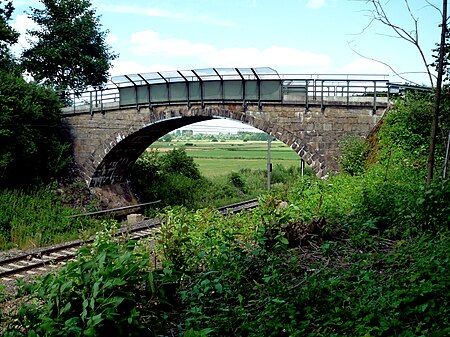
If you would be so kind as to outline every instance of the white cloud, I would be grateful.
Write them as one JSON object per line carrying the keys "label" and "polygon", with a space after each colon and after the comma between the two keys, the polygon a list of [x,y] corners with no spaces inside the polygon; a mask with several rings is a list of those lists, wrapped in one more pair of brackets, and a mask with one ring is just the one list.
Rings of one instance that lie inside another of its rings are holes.
{"label": "white cloud", "polygon": [[199,43],[192,43],[190,41],[172,38],[166,39],[161,39],[158,33],[150,30],[136,32],[131,35],[130,43],[132,44],[131,51],[138,56],[146,56],[159,55],[169,57],[176,57],[200,55],[204,53],[210,53],[214,51],[214,49],[211,45]]}
{"label": "white cloud", "polygon": [[249,67],[268,66],[272,67],[283,66],[289,66],[301,68],[313,68],[326,66],[331,62],[330,58],[326,55],[317,54],[310,51],[305,51],[287,47],[276,46],[272,46],[262,50],[255,48],[229,48],[218,50],[208,54],[203,55],[203,58],[212,65],[228,66],[233,67]]}
{"label": "white cloud", "polygon": [[147,65],[139,63],[132,61],[128,61],[114,60],[112,63],[112,69],[110,70],[111,76],[115,76],[127,74],[131,74],[144,73],[160,71],[173,70],[175,67],[165,64],[155,64]]}
{"label": "white cloud", "polygon": [[343,66],[339,71],[340,72],[348,74],[389,74],[393,72],[386,66],[378,62],[374,61],[364,58],[357,58],[350,63]]}
{"label": "white cloud", "polygon": [[110,33],[108,33],[106,37],[106,43],[111,46],[117,43],[119,40],[118,36],[114,34]]}
{"label": "white cloud", "polygon": [[31,39],[31,37],[26,34],[26,30],[36,30],[40,27],[36,23],[25,14],[15,16],[15,21],[11,22],[11,27],[20,33],[20,35],[17,43],[12,49],[15,54],[19,54],[23,49],[29,48],[30,44],[27,39]]}
{"label": "white cloud", "polygon": [[325,4],[325,0],[308,0],[306,7],[309,8],[315,9],[323,7]]}
{"label": "white cloud", "polygon": [[102,3],[98,5],[99,11],[104,12],[116,13],[125,14],[130,14],[142,16],[164,18],[168,19],[181,20],[191,22],[198,22],[212,25],[228,27],[235,26],[235,24],[231,22],[217,19],[211,16],[205,15],[195,15],[178,12],[173,12],[150,7],[145,7],[139,6],[139,7],[128,5],[114,5]]}
{"label": "white cloud", "polygon": [[156,32],[148,30],[132,34],[130,41],[131,47],[128,49],[137,56],[143,57],[156,56],[172,59],[187,57],[196,58],[192,62],[202,64],[203,67],[252,67],[267,66],[276,68],[280,66],[293,67],[303,69],[328,67],[331,63],[329,55],[319,54],[309,51],[275,45],[264,49],[259,49],[254,47],[238,48],[227,48],[219,49],[209,44],[201,43],[194,43],[187,40],[172,38],[164,39]]}

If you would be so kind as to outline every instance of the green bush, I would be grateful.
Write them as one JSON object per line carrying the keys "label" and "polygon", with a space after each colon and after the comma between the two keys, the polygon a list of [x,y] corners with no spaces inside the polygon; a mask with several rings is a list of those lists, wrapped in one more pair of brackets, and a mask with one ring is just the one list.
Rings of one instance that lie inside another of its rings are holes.
{"label": "green bush", "polygon": [[[396,160],[397,158],[403,162],[402,165],[406,165],[418,168],[423,168],[426,166],[429,144],[429,139],[431,132],[431,124],[433,109],[433,98],[427,94],[408,93],[404,98],[397,99],[395,105],[384,118],[384,123],[379,134],[379,141],[380,149],[379,158],[381,161]],[[391,156],[392,151],[402,154],[399,156]],[[437,149],[439,153],[443,149]],[[439,145],[442,142],[438,141]]]}
{"label": "green bush", "polygon": [[339,141],[339,146],[341,154],[338,161],[341,167],[342,171],[351,175],[358,175],[364,173],[366,164],[367,152],[367,144],[364,138],[352,136],[344,137]]}
{"label": "green bush", "polygon": [[420,194],[416,195],[416,212],[414,213],[416,224],[422,227],[438,233],[448,231],[450,228],[450,179],[444,180],[436,180],[428,187],[424,187],[422,186]]}
{"label": "green bush", "polygon": [[184,148],[174,149],[165,153],[164,155],[160,157],[160,161],[161,171],[168,173],[175,173],[186,177],[195,180],[200,178],[201,176],[200,172],[192,157],[188,156]]}
{"label": "green bush", "polygon": [[[188,157],[185,150],[182,148],[163,153],[155,151],[146,151],[136,162],[132,168],[131,179],[135,189],[142,199],[149,201],[156,200],[162,200],[162,206],[173,205],[183,205],[193,209],[205,207],[218,206],[256,197],[267,190],[267,172],[263,170],[253,170],[243,169],[238,172],[234,172],[227,176],[217,178],[213,181],[202,177],[192,158]],[[274,170],[273,187],[286,189],[288,185],[300,177],[300,169],[292,167],[287,169],[278,164]]]}
{"label": "green bush", "polygon": [[240,191],[244,193],[245,193],[245,184],[244,180],[240,174],[236,172],[232,172],[229,176],[229,179],[232,185]]}
{"label": "green bush", "polygon": [[[170,277],[149,268],[149,252],[139,247],[134,241],[120,242],[111,239],[110,230],[100,234],[92,247],[81,248],[77,259],[61,269],[55,274],[49,274],[40,281],[23,288],[27,298],[15,316],[16,320],[3,335],[6,336],[153,336],[162,331],[166,324],[162,314],[161,308],[166,301],[163,285],[171,283]],[[18,323],[25,329],[17,329]]]}

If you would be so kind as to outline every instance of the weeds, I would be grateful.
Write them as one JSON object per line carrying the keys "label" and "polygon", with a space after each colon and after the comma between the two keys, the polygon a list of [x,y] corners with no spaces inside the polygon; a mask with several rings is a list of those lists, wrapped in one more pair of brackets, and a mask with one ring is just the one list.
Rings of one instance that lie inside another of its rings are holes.
{"label": "weeds", "polygon": [[[164,303],[164,284],[172,282],[161,273],[149,269],[149,255],[138,249],[135,241],[119,242],[111,240],[111,229],[99,234],[91,248],[85,247],[80,249],[77,259],[55,274],[49,274],[40,281],[23,288],[28,298],[19,311],[16,320],[3,336],[102,336],[106,335],[123,336],[153,336],[161,329],[164,322],[160,308]],[[24,329],[15,329],[19,324]]]}
{"label": "weeds", "polygon": [[41,188],[42,189],[32,190],[27,192],[15,190],[6,190],[0,191],[0,249],[6,249],[13,248],[26,249],[39,247],[78,238],[78,232],[83,228],[92,228],[91,235],[96,228],[94,223],[90,222],[89,225],[86,220],[70,218],[69,216],[75,211],[67,207],[63,207],[60,200],[51,187]]}

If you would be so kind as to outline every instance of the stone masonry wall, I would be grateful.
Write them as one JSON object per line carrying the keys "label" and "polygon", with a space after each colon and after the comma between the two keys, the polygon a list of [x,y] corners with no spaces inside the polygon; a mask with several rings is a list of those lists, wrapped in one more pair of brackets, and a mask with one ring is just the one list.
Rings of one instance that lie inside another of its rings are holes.
{"label": "stone masonry wall", "polygon": [[348,135],[367,136],[382,116],[386,107],[380,107],[374,112],[372,106],[358,105],[347,106],[339,105],[329,105],[322,109],[320,105],[311,106],[306,110],[304,105],[294,104],[264,104],[261,108],[257,105],[248,105],[245,110],[240,104],[210,104],[206,106],[195,105],[190,107],[182,105],[159,106],[152,109],[148,107],[114,108],[108,110],[104,113],[96,112],[92,115],[88,112],[81,111],[63,118],[71,134],[76,163],[82,176],[89,186],[100,186],[123,182],[130,167],[143,151],[154,141],[163,135],[179,127],[203,120],[222,117],[244,122],[276,137],[292,148],[321,177],[338,169],[337,159],[339,155],[338,142],[341,137]]}

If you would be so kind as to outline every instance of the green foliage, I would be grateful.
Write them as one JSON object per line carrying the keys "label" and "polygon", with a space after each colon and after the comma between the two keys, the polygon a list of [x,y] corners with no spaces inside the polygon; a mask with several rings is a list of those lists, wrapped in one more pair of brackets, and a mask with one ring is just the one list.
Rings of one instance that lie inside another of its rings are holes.
{"label": "green foliage", "polygon": [[100,86],[107,81],[108,73],[112,62],[118,55],[112,53],[106,43],[107,31],[101,31],[101,25],[89,0],[40,0],[44,7],[43,9],[32,8],[32,13],[28,16],[40,27],[35,30],[27,30],[32,38],[31,47],[22,53],[22,63],[24,67],[33,77],[38,82],[47,84],[62,93],[62,97],[67,98],[63,95],[70,90],[80,91],[90,85],[95,87]]}
{"label": "green foliage", "polygon": [[[183,207],[165,208],[160,216],[163,222],[156,246],[155,265],[161,265],[163,269],[151,270],[147,247],[110,241],[114,228],[100,237],[91,249],[82,249],[79,259],[53,276],[48,276],[39,284],[26,288],[30,297],[14,318],[19,326],[10,327],[5,336],[34,335],[124,335],[143,334],[149,331],[155,335],[214,336],[445,336],[450,334],[450,294],[448,290],[450,253],[450,180],[436,181],[429,187],[424,187],[420,165],[412,164],[415,157],[405,153],[419,140],[420,128],[414,131],[413,120],[406,110],[394,115],[381,129],[380,160],[359,175],[339,175],[323,180],[311,175],[297,177],[260,197],[260,208],[232,216],[223,216],[211,209],[191,211]],[[226,177],[227,193],[252,187],[250,176],[265,176],[267,172],[243,170]],[[208,189],[204,179],[195,180],[174,172],[166,172],[163,176],[172,178],[171,189],[181,185],[195,195],[195,185],[188,186],[188,181],[193,181],[204,190]],[[141,172],[150,171],[157,177],[161,174],[160,154],[155,152],[142,159]],[[415,141],[402,136],[395,140],[395,130],[417,137]],[[290,176],[289,171],[280,170],[279,176]],[[421,115],[419,110],[411,109],[411,113]]]}
{"label": "green foliage", "polygon": [[200,177],[200,173],[192,158],[188,157],[184,149],[174,149],[161,155],[156,151],[149,151],[144,153],[133,166],[131,177],[134,184],[142,197],[147,200],[162,200],[164,205],[170,205],[193,204],[196,190],[200,190],[205,183]]}
{"label": "green foliage", "polygon": [[174,149],[165,153],[165,155],[160,158],[160,162],[161,170],[168,173],[173,173],[181,175],[191,179],[199,179],[201,175],[199,170],[197,166],[194,162],[193,158],[189,157],[184,149],[180,148],[181,149]]}
{"label": "green foliage", "polygon": [[46,182],[51,178],[61,173],[70,160],[69,147],[62,135],[60,103],[54,93],[35,84],[25,82],[22,77],[0,71],[0,187],[9,187],[25,185],[42,181]]}
{"label": "green foliage", "polygon": [[[290,183],[298,180],[299,177],[301,177],[301,170],[300,165],[296,166],[292,166],[286,167],[280,164],[274,164],[271,174],[271,183],[273,184],[286,183]],[[311,176],[315,175],[315,174],[310,167],[305,165],[304,174],[306,176]]]}
{"label": "green foliage", "polygon": [[86,236],[93,235],[99,224],[92,220],[85,218],[70,218],[69,216],[75,212],[73,210],[62,206],[61,202],[51,187],[47,187],[34,190],[25,191],[13,190],[0,190],[0,249],[16,248],[23,249],[29,249],[53,244],[79,238],[80,235]]}
{"label": "green foliage", "polygon": [[235,172],[233,172],[229,175],[229,179],[232,185],[239,190],[245,193],[245,183],[242,177],[239,173]]}
{"label": "green foliage", "polygon": [[[401,158],[403,165],[419,168],[425,167],[427,158],[431,126],[433,102],[431,97],[427,94],[423,94],[410,92],[403,98],[399,98],[396,102],[395,107],[391,109],[385,118],[385,122],[379,136],[380,140],[379,143],[381,151],[380,156],[380,161],[388,161],[392,149],[401,154],[396,158]],[[395,155],[392,159],[396,159]],[[442,151],[442,148],[437,151]]]}
{"label": "green foliage", "polygon": [[[10,47],[18,41],[19,33],[10,26],[8,22],[10,21],[14,8],[11,1],[7,1],[3,8],[0,7],[0,70],[11,70],[14,66],[13,56],[11,56]],[[0,0],[0,5],[5,1]]]}
{"label": "green foliage", "polygon": [[433,231],[438,233],[444,231],[450,230],[450,179],[445,180],[437,181],[433,181],[431,185],[427,187],[421,186],[421,193],[418,193],[416,198],[414,218],[413,218],[417,224],[422,224],[426,227],[429,227]]}
{"label": "green foliage", "polygon": [[364,138],[351,136],[343,137],[339,142],[339,146],[341,154],[338,161],[341,167],[342,171],[347,173],[351,175],[356,175],[364,173],[366,164],[365,164],[367,156],[367,144]]}
{"label": "green foliage", "polygon": [[[180,148],[161,153],[154,150],[145,152],[133,166],[131,178],[140,196],[146,200],[162,200],[162,205],[183,205],[193,209],[205,207],[218,206],[235,202],[247,198],[253,198],[266,191],[267,187],[267,172],[262,170],[254,170],[242,169],[237,172],[233,172],[228,175],[219,177],[213,180],[202,177],[198,168],[192,158],[188,156],[184,148]],[[274,188],[284,188],[290,183],[299,177],[300,173],[299,169],[293,168],[286,168],[277,164],[272,172]]]}
{"label": "green foliage", "polygon": [[[429,231],[420,235],[410,232],[394,245],[378,230],[371,232],[369,222],[379,217],[378,211],[350,213],[346,221],[351,221],[355,213],[360,219],[365,215],[365,222],[359,222],[359,234],[355,222],[344,240],[314,242],[320,246],[306,254],[304,249],[288,249],[286,240],[282,235],[282,225],[297,219],[303,205],[280,207],[279,198],[268,196],[261,200],[262,208],[252,213],[222,220],[210,212],[191,213],[178,209],[166,210],[165,217],[167,227],[163,228],[164,255],[171,267],[184,273],[179,292],[183,305],[181,328],[186,331],[213,330],[212,335],[279,336],[314,336],[321,335],[346,336],[446,335],[450,330],[447,304],[450,298],[446,288],[449,280],[448,267],[450,242],[448,238],[448,228],[439,227],[441,235],[437,237]],[[336,188],[327,183],[310,193],[329,196],[334,193],[342,193],[341,198],[355,187],[347,182],[356,178],[346,177],[334,181]],[[435,202],[447,196],[448,190],[440,186],[431,189],[428,204],[437,205],[432,213],[442,214],[448,223],[448,204]],[[413,216],[415,210],[407,204],[398,203],[393,208],[401,212],[400,216]],[[390,185],[376,185],[375,189],[382,189],[386,195],[393,191]],[[367,181],[358,177],[360,192],[364,193]],[[322,184],[320,180],[301,183],[314,187]],[[349,185],[340,192],[341,181]],[[337,210],[328,208],[324,215]],[[274,239],[272,246],[266,244]]]}
{"label": "green foliage", "polygon": [[[80,249],[77,259],[61,269],[55,274],[49,274],[40,281],[23,288],[28,297],[16,315],[17,320],[3,336],[155,336],[164,326],[164,320],[160,310],[165,298],[163,285],[171,281],[165,276],[149,269],[149,252],[136,245],[135,241],[119,242],[111,239],[111,229],[99,234],[96,241],[91,248],[85,247]],[[16,330],[16,324],[21,324],[25,329]]]}

